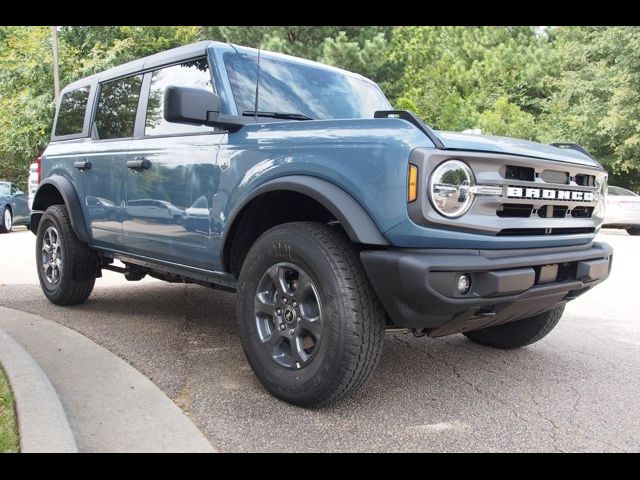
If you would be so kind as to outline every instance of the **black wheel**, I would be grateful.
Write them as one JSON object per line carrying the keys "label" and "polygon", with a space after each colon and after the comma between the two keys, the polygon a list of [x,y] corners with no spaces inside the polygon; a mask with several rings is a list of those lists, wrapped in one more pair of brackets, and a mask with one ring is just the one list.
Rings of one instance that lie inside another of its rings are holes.
{"label": "black wheel", "polygon": [[36,241],[36,261],[40,285],[46,297],[53,303],[59,305],[73,305],[83,303],[89,296],[94,286],[97,269],[97,258],[95,252],[77,238],[71,226],[65,205],[55,205],[48,208],[43,215],[39,224]]}
{"label": "black wheel", "polygon": [[640,235],[640,227],[631,227],[627,229],[627,232],[629,235],[636,236]]}
{"label": "black wheel", "polygon": [[6,233],[11,232],[13,224],[12,225],[13,218],[11,210],[7,205],[3,210],[0,220],[0,233]]}
{"label": "black wheel", "polygon": [[310,222],[296,222],[281,225],[268,230],[255,242],[244,261],[238,283],[237,320],[244,352],[258,379],[274,395],[293,404],[310,407],[331,403],[349,394],[364,384],[377,364],[383,345],[385,314],[363,271],[356,248],[337,228]]}
{"label": "black wheel", "polygon": [[556,325],[563,314],[564,306],[527,318],[517,321],[496,326],[473,331],[465,332],[464,335],[475,343],[495,348],[504,349],[512,349],[522,347],[536,342],[546,336]]}

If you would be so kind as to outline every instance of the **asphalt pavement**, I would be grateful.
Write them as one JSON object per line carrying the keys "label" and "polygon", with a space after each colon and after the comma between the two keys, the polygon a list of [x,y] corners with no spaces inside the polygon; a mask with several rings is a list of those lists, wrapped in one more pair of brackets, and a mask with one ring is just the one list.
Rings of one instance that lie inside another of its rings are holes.
{"label": "asphalt pavement", "polygon": [[516,351],[501,351],[475,345],[461,335],[432,339],[388,333],[381,362],[368,385],[348,399],[325,409],[309,410],[295,407],[271,397],[255,378],[244,357],[235,329],[235,295],[192,285],[170,284],[150,279],[129,283],[120,275],[107,271],[84,306],[58,307],[49,303],[39,289],[35,267],[35,236],[19,227],[13,233],[0,235],[0,305],[43,316],[78,331],[130,363],[160,387],[186,413],[219,451],[438,451],[640,451],[640,292],[636,278],[640,269],[640,237],[630,237],[624,231],[604,230],[597,238],[615,247],[611,278],[569,304],[559,325],[543,341]]}

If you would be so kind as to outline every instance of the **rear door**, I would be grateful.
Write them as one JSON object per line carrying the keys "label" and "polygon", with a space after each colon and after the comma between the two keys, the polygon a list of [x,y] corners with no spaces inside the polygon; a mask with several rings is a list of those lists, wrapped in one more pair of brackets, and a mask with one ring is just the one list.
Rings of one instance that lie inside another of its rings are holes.
{"label": "rear door", "polygon": [[219,177],[216,165],[216,160],[221,134],[211,127],[187,125],[167,122],[164,118],[163,109],[164,91],[168,85],[214,89],[209,66],[206,56],[155,69],[146,73],[143,86],[143,93],[137,120],[135,137],[131,144],[127,160],[129,166],[126,173],[126,207],[123,228],[125,246],[129,252],[175,263],[207,269],[213,269],[211,250],[211,202],[217,189]]}
{"label": "rear door", "polygon": [[95,113],[91,130],[91,154],[77,159],[78,175],[83,177],[79,183],[82,187],[83,209],[90,224],[94,245],[119,250],[123,249],[122,226],[124,209],[125,179],[127,153],[132,140],[143,78],[141,73],[101,83],[98,90]]}

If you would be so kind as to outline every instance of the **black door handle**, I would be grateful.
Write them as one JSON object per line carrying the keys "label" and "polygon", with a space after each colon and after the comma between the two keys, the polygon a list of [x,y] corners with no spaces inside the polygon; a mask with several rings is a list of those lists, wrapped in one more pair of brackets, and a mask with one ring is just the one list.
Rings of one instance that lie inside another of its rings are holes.
{"label": "black door handle", "polygon": [[127,167],[130,169],[141,170],[145,169],[149,169],[151,165],[151,161],[146,158],[142,157],[137,157],[136,159],[127,161]]}
{"label": "black door handle", "polygon": [[84,160],[82,161],[78,161],[74,162],[74,167],[81,170],[90,169],[91,169],[91,163],[88,161]]}

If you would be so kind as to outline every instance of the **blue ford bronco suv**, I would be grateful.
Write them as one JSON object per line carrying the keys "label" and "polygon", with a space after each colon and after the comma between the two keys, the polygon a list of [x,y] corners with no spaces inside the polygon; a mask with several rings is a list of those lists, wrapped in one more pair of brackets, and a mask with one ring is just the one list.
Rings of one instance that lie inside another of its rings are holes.
{"label": "blue ford bronco suv", "polygon": [[42,180],[34,199],[30,228],[36,235],[37,270],[43,293],[56,305],[84,303],[104,269],[120,272],[131,282],[148,275],[171,282],[188,282],[237,292],[237,324],[244,352],[258,379],[277,397],[301,406],[317,406],[338,400],[364,384],[380,357],[385,330],[401,329],[432,337],[462,333],[472,341],[495,348],[519,348],[543,338],[559,321],[565,304],[604,280],[610,272],[612,248],[593,241],[603,219],[607,174],[596,160],[575,144],[545,145],[516,139],[434,131],[410,111],[394,111],[377,84],[359,75],[294,57],[216,42],[201,42],[143,58],[72,83],[62,90],[50,144],[41,157]]}

